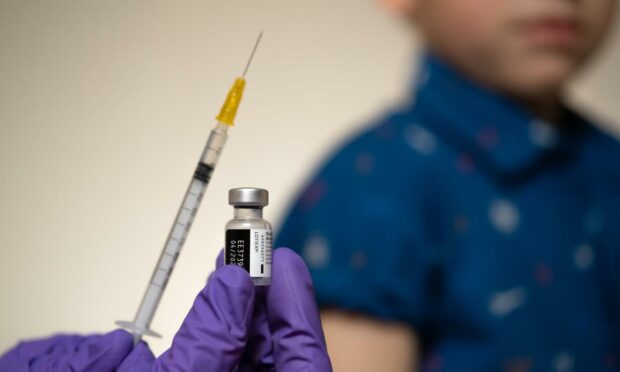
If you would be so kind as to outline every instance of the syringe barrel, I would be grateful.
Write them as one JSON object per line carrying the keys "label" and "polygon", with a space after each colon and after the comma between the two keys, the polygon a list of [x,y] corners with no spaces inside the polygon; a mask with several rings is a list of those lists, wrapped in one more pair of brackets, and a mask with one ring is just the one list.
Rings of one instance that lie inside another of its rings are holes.
{"label": "syringe barrel", "polygon": [[227,133],[228,125],[219,122],[211,132],[203,150],[202,155],[192,178],[161,253],[133,322],[136,331],[144,333],[148,331],[151,323],[177,259],[182,249],[205,191],[227,139]]}
{"label": "syringe barrel", "polygon": [[[189,185],[170,231],[160,255],[156,266],[152,274],[146,291],[134,319],[134,324],[138,330],[149,330],[150,324],[153,318],[171,274],[182,249],[207,186],[208,182],[208,178],[198,179],[196,175],[200,172],[197,170],[203,168],[203,163],[199,163],[196,171]],[[210,177],[211,170],[206,176]]]}
{"label": "syringe barrel", "polygon": [[218,122],[215,128],[212,130],[204,149],[201,158],[201,162],[206,164],[214,168],[218,161],[222,151],[227,139],[227,132],[229,125],[219,122]]}

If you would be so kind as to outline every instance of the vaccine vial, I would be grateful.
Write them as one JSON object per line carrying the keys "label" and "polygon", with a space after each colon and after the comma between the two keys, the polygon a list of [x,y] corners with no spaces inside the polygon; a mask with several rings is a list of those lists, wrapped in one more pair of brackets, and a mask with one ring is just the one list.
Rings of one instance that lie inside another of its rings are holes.
{"label": "vaccine vial", "polygon": [[270,223],[263,218],[263,207],[268,206],[268,191],[260,188],[238,188],[229,190],[229,204],[234,207],[234,217],[226,225],[225,264],[235,264],[244,268],[250,275],[255,285],[264,286],[271,284],[272,238],[272,228]]}

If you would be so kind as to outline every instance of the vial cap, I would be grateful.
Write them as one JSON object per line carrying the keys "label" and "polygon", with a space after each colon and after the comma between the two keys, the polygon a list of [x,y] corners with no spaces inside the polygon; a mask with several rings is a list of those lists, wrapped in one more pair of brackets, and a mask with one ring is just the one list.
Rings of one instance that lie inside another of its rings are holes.
{"label": "vial cap", "polygon": [[268,205],[268,191],[264,189],[256,188],[245,187],[243,188],[237,188],[229,190],[229,204],[235,206],[262,207]]}

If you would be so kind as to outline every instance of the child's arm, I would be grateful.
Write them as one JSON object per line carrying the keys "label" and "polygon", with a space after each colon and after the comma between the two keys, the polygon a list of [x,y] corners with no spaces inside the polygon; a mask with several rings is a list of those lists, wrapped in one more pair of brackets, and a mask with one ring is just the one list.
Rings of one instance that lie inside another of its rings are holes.
{"label": "child's arm", "polygon": [[[373,127],[345,144],[318,169],[294,202],[277,234],[275,241],[275,247],[290,247],[304,257],[313,277],[317,301],[323,313],[328,352],[334,359],[335,371],[412,371],[420,360],[417,347],[425,341],[413,331],[432,324],[432,318],[435,314],[437,251],[432,235],[434,224],[427,212],[432,210],[428,196],[432,181],[427,160],[421,157],[399,136],[383,138],[380,130]],[[401,131],[392,127],[391,132]]]}
{"label": "child's arm", "polygon": [[397,323],[390,323],[374,319],[367,316],[354,314],[336,310],[328,310],[322,312],[321,316],[328,349],[334,371],[354,371],[361,372],[379,371],[408,372],[417,370],[419,357],[417,336],[411,328],[403,324]]}

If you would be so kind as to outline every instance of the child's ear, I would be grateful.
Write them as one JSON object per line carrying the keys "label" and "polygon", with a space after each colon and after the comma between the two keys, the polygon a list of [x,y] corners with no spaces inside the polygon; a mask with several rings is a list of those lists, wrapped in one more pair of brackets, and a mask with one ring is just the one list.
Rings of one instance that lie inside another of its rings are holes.
{"label": "child's ear", "polygon": [[421,0],[377,0],[380,6],[381,6],[390,12],[398,16],[409,18],[413,17],[417,3]]}

